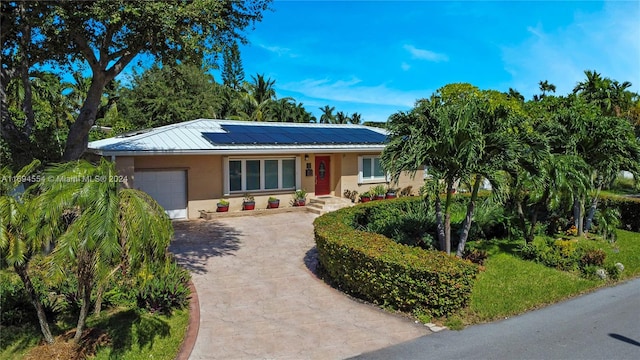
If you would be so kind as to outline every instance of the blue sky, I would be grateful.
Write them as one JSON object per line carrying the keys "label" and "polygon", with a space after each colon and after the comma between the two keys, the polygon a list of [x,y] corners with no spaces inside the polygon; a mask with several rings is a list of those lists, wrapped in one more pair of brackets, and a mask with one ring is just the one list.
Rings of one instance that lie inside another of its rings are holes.
{"label": "blue sky", "polygon": [[583,70],[594,69],[604,76],[620,81],[633,82],[632,91],[640,92],[640,1],[632,1],[437,1],[276,1],[261,23],[247,33],[250,44],[241,47],[243,64],[247,80],[253,74],[262,73],[276,81],[275,87],[279,98],[290,96],[302,103],[319,118],[319,107],[326,105],[335,106],[337,111],[362,113],[364,121],[384,121],[393,113],[410,109],[417,99],[430,96],[438,87],[455,82],[469,82],[483,89],[506,91],[511,87],[517,89],[528,99],[538,92],[538,81],[547,80],[557,86],[557,94],[567,94],[584,76]]}

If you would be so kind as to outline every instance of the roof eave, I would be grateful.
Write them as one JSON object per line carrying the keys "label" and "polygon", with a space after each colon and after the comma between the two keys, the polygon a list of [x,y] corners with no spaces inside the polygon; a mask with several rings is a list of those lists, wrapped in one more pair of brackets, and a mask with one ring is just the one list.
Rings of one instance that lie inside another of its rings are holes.
{"label": "roof eave", "polygon": [[139,151],[125,150],[121,151],[113,150],[89,149],[88,151],[101,156],[157,156],[180,155],[244,155],[291,154],[296,154],[308,152],[313,153],[346,153],[369,152],[381,152],[386,147],[383,145],[370,145],[368,146],[334,147],[314,147],[282,148],[278,149],[270,148],[262,148],[264,149],[252,148],[234,149],[230,148],[220,149],[179,150],[143,150]]}

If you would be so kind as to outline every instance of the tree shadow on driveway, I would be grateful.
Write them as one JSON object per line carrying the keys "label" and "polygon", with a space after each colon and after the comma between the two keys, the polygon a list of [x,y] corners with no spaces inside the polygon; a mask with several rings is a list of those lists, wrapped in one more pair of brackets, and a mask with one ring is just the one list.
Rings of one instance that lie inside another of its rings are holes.
{"label": "tree shadow on driveway", "polygon": [[233,256],[236,251],[240,249],[240,238],[241,232],[218,221],[182,221],[173,223],[174,231],[174,236],[169,248],[170,252],[174,254],[180,265],[189,271],[194,274],[203,274],[207,272],[206,265],[207,261],[212,257]]}

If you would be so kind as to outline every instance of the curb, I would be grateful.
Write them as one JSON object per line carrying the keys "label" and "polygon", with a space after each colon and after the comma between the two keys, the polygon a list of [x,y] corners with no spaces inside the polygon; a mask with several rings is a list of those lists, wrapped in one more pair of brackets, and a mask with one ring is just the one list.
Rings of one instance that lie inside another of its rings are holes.
{"label": "curb", "polygon": [[189,319],[186,333],[175,360],[188,360],[195,345],[199,330],[200,320],[200,311],[198,295],[195,286],[191,279],[189,282],[189,288],[191,292]]}

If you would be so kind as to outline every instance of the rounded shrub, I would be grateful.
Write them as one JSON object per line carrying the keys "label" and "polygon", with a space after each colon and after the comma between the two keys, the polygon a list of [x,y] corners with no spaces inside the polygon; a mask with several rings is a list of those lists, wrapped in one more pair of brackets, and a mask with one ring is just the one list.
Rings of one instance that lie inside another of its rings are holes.
{"label": "rounded shrub", "polygon": [[331,281],[344,291],[357,297],[389,308],[411,312],[427,311],[435,316],[447,315],[465,306],[469,299],[478,268],[475,264],[440,252],[405,245],[395,242],[383,235],[354,229],[353,224],[357,223],[356,219],[363,219],[367,211],[376,206],[387,206],[396,199],[382,202],[371,202],[325,214],[317,218],[314,222],[315,239],[320,264]]}

